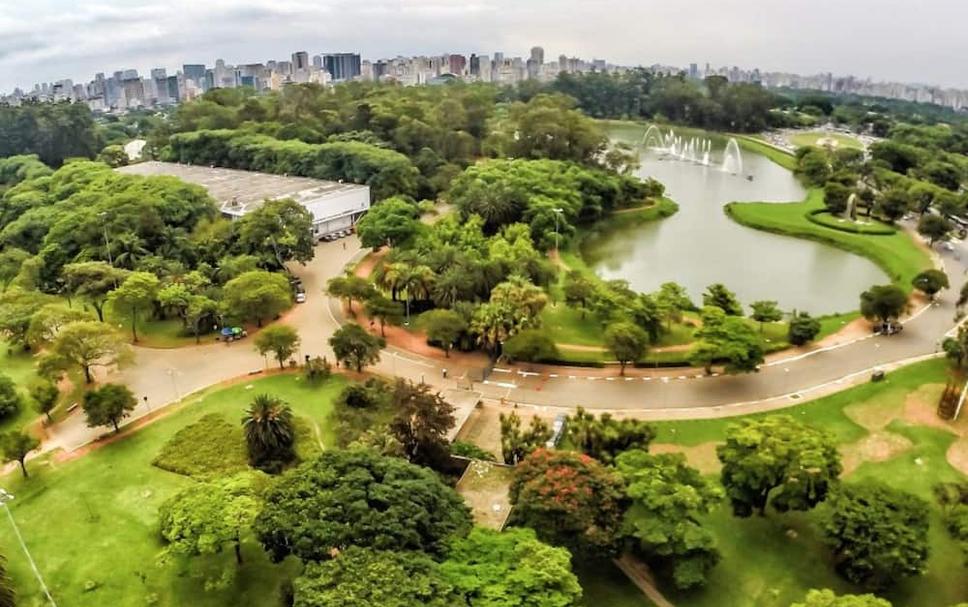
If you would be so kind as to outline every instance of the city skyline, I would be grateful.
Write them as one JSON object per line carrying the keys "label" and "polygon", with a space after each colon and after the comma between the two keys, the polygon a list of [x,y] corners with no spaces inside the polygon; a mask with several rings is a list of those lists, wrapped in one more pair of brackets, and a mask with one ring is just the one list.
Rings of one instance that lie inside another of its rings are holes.
{"label": "city skyline", "polygon": [[[204,57],[222,57],[234,62],[263,61],[286,48],[306,48],[311,54],[350,49],[368,58],[436,54],[458,48],[462,52],[525,54],[532,44],[542,44],[552,58],[560,52],[586,57],[602,57],[621,65],[657,64],[685,66],[694,61],[803,74],[831,72],[865,79],[968,88],[968,76],[955,68],[954,60],[968,50],[956,27],[968,14],[968,7],[937,0],[926,0],[915,14],[906,15],[900,2],[860,0],[844,7],[827,0],[770,3],[737,0],[711,5],[694,0],[672,3],[603,0],[597,3],[485,0],[457,6],[437,0],[327,2],[250,0],[246,2],[216,0],[200,6],[187,0],[173,0],[163,6],[133,6],[125,0],[108,0],[76,6],[63,0],[43,0],[7,8],[0,18],[0,30],[6,33],[0,45],[0,91],[31,87],[34,82],[86,78],[93,73],[128,67],[144,72],[155,66],[177,66]],[[627,23],[642,23],[640,28],[629,28]]]}

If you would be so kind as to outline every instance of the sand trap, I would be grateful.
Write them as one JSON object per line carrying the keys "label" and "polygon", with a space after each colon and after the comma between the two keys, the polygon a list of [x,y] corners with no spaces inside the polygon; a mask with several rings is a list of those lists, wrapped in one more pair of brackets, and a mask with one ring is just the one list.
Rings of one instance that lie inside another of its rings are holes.
{"label": "sand trap", "polygon": [[687,463],[704,474],[718,473],[721,468],[721,463],[718,459],[716,453],[716,448],[719,443],[709,442],[693,446],[685,446],[674,444],[653,443],[649,448],[649,452],[654,454],[669,453],[681,453],[685,455]]}
{"label": "sand trap", "polygon": [[912,447],[911,441],[905,437],[894,433],[883,431],[872,431],[869,435],[856,442],[841,446],[840,450],[844,469],[842,476],[848,475],[854,471],[864,462],[879,462],[888,460],[906,451]]}

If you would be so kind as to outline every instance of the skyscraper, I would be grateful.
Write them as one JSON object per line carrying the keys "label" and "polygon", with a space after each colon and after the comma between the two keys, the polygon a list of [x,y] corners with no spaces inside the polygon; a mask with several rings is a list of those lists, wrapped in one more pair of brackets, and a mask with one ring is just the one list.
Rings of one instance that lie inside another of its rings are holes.
{"label": "skyscraper", "polygon": [[307,52],[303,51],[298,51],[300,52],[293,53],[291,57],[293,71],[306,71],[309,67],[309,56]]}
{"label": "skyscraper", "polygon": [[530,55],[530,59],[535,62],[538,66],[543,65],[544,61],[544,50],[541,46],[536,46],[531,48]]}
{"label": "skyscraper", "polygon": [[324,68],[330,75],[334,81],[341,81],[350,80],[361,75],[361,59],[359,54],[355,53],[332,53],[323,55],[323,64]]}

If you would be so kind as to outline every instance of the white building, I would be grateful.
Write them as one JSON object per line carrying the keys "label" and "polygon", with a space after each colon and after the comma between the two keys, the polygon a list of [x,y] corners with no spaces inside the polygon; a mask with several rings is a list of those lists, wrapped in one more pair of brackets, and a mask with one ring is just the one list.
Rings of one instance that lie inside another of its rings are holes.
{"label": "white building", "polygon": [[320,239],[329,234],[352,228],[356,222],[370,207],[370,193],[369,186],[231,169],[149,161],[131,165],[116,170],[122,173],[147,176],[156,175],[169,175],[204,187],[218,204],[220,212],[226,217],[237,219],[260,207],[268,200],[292,199],[306,208],[314,218],[312,227],[314,238]]}

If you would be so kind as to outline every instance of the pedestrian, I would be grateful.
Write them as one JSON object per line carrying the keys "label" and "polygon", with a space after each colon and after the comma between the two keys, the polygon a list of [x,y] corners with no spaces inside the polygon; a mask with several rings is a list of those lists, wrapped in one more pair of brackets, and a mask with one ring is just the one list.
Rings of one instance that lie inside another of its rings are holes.
{"label": "pedestrian", "polygon": [[344,242],[343,241],[342,246],[343,250],[346,250],[346,243]]}

